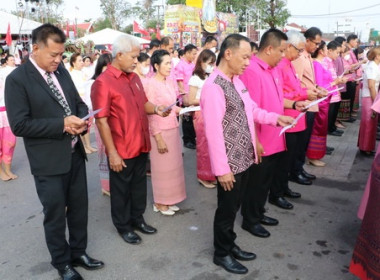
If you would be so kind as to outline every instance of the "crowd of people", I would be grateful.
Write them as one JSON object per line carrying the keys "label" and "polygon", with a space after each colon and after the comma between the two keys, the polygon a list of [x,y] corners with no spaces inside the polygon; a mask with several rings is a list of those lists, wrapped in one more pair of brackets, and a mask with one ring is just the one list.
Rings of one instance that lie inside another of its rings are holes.
{"label": "crowd of people", "polygon": [[[231,273],[244,274],[249,271],[240,261],[254,260],[257,256],[240,248],[235,242],[234,221],[240,206],[243,219],[241,227],[250,234],[262,238],[270,237],[270,233],[263,225],[276,226],[280,221],[264,214],[266,201],[282,209],[291,210],[301,194],[290,189],[289,181],[310,186],[317,177],[305,171],[304,163],[323,168],[326,164],[322,158],[335,150],[327,145],[327,135],[339,137],[344,133],[345,122],[355,122],[360,101],[362,113],[358,143],[359,150],[366,156],[374,155],[378,123],[377,110],[372,107],[379,91],[380,73],[380,47],[364,50],[358,46],[358,37],[354,34],[325,42],[320,28],[311,27],[304,33],[293,31],[284,32],[273,28],[264,33],[258,45],[240,34],[229,35],[222,43],[212,36],[205,37],[202,49],[188,43],[183,50],[174,50],[174,39],[152,40],[148,52],[141,51],[138,40],[122,35],[113,44],[112,53],[99,54],[93,62],[92,55],[76,53],[62,62],[65,38],[61,29],[49,24],[44,24],[32,32],[33,48],[30,58],[17,69],[11,55],[7,56],[7,66],[0,70],[0,151],[1,161],[0,176],[3,181],[18,178],[10,169],[16,136],[23,137],[38,195],[44,208],[44,230],[53,265],[63,279],[82,279],[73,266],[95,269],[102,268],[105,264],[86,255],[87,237],[87,186],[84,162],[88,153],[98,152],[100,183],[103,193],[110,196],[112,221],[121,238],[129,244],[139,244],[143,241],[136,231],[152,235],[158,231],[147,223],[143,216],[147,205],[147,175],[151,176],[153,195],[153,211],[170,216],[180,210],[180,203],[186,199],[184,160],[182,148],[196,149],[197,179],[204,188],[217,189],[217,207],[214,220],[214,263]],[[367,263],[365,245],[361,242],[351,264],[352,272],[358,275],[380,275],[376,261]],[[95,129],[97,147],[92,147],[90,141],[90,127]],[[372,171],[372,181],[379,180],[376,165]],[[65,238],[66,219],[70,235],[69,242]],[[367,245],[380,244],[379,236]]]}

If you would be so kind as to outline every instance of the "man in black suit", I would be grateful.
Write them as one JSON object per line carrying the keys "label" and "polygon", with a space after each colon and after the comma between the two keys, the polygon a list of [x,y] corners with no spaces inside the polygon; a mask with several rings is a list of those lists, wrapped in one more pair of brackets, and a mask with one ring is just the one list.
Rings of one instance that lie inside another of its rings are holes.
{"label": "man in black suit", "polygon": [[[83,279],[72,266],[81,266],[87,269],[97,269],[104,266],[103,262],[90,258],[85,252],[87,244],[88,200],[85,163],[86,155],[79,135],[87,131],[87,121],[82,120],[88,113],[88,108],[81,99],[68,73],[60,63],[64,49],[65,35],[60,29],[50,24],[45,24],[32,31],[33,52],[28,61],[16,69],[7,78],[5,86],[5,102],[11,129],[15,135],[23,138],[32,173],[34,177],[38,196],[43,206],[45,239],[52,259],[52,265],[56,268],[63,279]],[[69,239],[67,242],[65,235],[66,221],[69,229]]]}

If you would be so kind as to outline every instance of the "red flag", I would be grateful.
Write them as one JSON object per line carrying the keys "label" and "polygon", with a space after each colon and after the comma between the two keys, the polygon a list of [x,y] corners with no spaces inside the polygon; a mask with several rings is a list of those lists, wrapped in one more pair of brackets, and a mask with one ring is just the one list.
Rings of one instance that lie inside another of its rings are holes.
{"label": "red flag", "polygon": [[133,32],[138,33],[140,33],[147,36],[149,35],[149,32],[147,31],[143,28],[135,21],[133,23]]}
{"label": "red flag", "polygon": [[156,33],[156,37],[158,40],[162,40],[161,39],[160,29],[159,26],[157,26]]}
{"label": "red flag", "polygon": [[10,28],[10,23],[8,23],[7,33],[5,39],[7,46],[11,46],[12,42],[12,40]]}

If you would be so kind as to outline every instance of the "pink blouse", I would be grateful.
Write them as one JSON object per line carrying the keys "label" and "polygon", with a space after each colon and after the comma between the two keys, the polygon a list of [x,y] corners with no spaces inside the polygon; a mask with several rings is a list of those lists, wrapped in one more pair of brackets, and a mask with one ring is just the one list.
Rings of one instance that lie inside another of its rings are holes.
{"label": "pink blouse", "polygon": [[[329,71],[332,77],[333,81],[337,78],[337,72],[336,70],[334,61],[330,58],[329,57],[325,57],[322,62],[322,66],[327,70]],[[337,92],[337,93],[333,95],[330,101],[330,103],[335,103],[341,101],[341,98],[340,93]],[[334,89],[338,88],[338,86],[335,86],[331,88]]]}
{"label": "pink blouse", "polygon": [[[161,105],[168,106],[176,102],[176,87],[175,83],[172,79],[168,78],[162,82],[158,80],[154,77],[148,78],[144,81],[144,87],[147,99],[152,103],[157,105]],[[176,111],[178,107],[173,105],[170,115],[164,118],[157,115],[148,115],[149,124],[149,128],[151,135],[155,135],[159,133],[163,130],[167,130],[179,127]]]}

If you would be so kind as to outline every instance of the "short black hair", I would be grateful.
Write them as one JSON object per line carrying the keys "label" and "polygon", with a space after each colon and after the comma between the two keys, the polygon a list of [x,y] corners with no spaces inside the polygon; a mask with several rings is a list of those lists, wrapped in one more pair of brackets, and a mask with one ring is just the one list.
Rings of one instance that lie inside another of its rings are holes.
{"label": "short black hair", "polygon": [[186,45],[184,49],[184,53],[190,52],[194,49],[198,49],[197,48],[196,46],[192,44],[187,44],[189,45]]}
{"label": "short black hair", "polygon": [[246,37],[242,35],[238,34],[229,34],[224,40],[221,45],[219,54],[217,58],[216,64],[217,66],[219,65],[221,60],[224,56],[226,50],[229,49],[235,49],[239,47],[241,41],[246,41],[244,42],[250,43],[249,39]]}
{"label": "short black hair", "polygon": [[164,46],[168,46],[170,43],[170,41],[174,41],[173,38],[172,38],[168,36],[164,37],[161,39],[161,47],[162,45]]}
{"label": "short black hair", "polygon": [[355,34],[350,34],[347,38],[347,42],[351,42],[349,41],[354,40],[358,38],[359,37]]}
{"label": "short black hair", "polygon": [[204,47],[207,43],[213,42],[211,41],[216,41],[217,43],[217,39],[213,36],[209,35],[210,36],[207,36],[203,44]]}
{"label": "short black hair", "polygon": [[154,68],[155,64],[160,65],[162,63],[164,55],[168,55],[170,56],[169,52],[165,50],[159,49],[161,50],[158,50],[154,51],[151,57],[151,64],[153,68],[154,72],[158,71]]}
{"label": "short black hair", "polygon": [[150,58],[148,54],[141,52],[140,53],[140,54],[138,58],[137,57],[138,61],[138,62],[142,63],[142,62],[146,61]]}
{"label": "short black hair", "polygon": [[336,41],[330,41],[327,45],[327,49],[335,50],[339,48],[340,46],[341,48],[341,44],[340,44]]}
{"label": "short black hair", "polygon": [[178,57],[181,58],[184,54],[184,50],[183,49],[179,49],[177,50],[178,52]]}
{"label": "short black hair", "polygon": [[9,59],[10,58],[15,56],[8,54],[5,59],[6,61],[7,63]]}
{"label": "short black hair", "polygon": [[153,41],[152,39],[149,45],[149,48],[152,49],[156,47],[159,48],[161,44],[161,41],[157,39],[153,39]]}
{"label": "short black hair", "polygon": [[307,39],[311,39],[311,40],[315,39],[317,35],[322,36],[322,32],[319,28],[315,27],[310,27],[312,28],[307,29],[305,33],[304,32],[304,37]]}
{"label": "short black hair", "polygon": [[50,38],[51,39],[56,43],[62,44],[66,42],[66,37],[63,31],[59,28],[49,23],[47,23],[40,26],[32,31],[32,44],[37,44],[42,43],[45,45],[47,44],[47,40]]}
{"label": "short black hair", "polygon": [[269,46],[277,47],[281,45],[281,41],[283,40],[287,41],[288,39],[287,35],[283,32],[278,29],[274,28],[270,28],[269,30],[265,32],[261,38],[259,46],[259,51],[263,50]]}
{"label": "short black hair", "polygon": [[359,54],[364,53],[364,49],[360,47],[357,48],[353,51],[357,59],[359,59]]}
{"label": "short black hair", "polygon": [[259,48],[258,44],[256,44],[256,43],[251,41],[250,43],[251,47],[251,51],[255,50],[254,49],[258,50]]}
{"label": "short black hair", "polygon": [[341,44],[342,46],[343,42],[346,42],[346,39],[344,37],[340,36],[337,37],[333,40]]}

